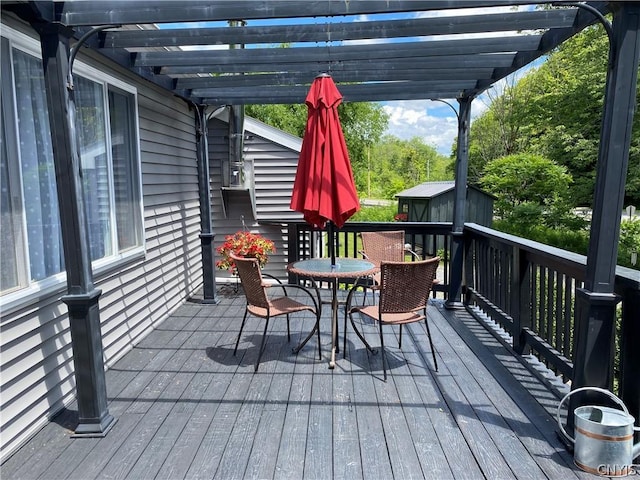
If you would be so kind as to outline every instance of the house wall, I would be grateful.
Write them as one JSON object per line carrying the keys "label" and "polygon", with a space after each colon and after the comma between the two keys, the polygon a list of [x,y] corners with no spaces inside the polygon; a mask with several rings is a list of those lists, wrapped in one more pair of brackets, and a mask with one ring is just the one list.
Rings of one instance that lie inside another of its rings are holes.
{"label": "house wall", "polygon": [[[251,129],[252,122],[248,117],[245,121],[245,136],[244,149],[245,161],[253,172],[255,200],[255,217],[250,191],[235,191],[223,190],[221,177],[222,162],[228,155],[228,123],[223,119],[214,118],[208,125],[209,133],[208,137],[212,199],[212,218],[215,247],[221,246],[226,237],[246,227],[250,231],[261,234],[275,243],[276,252],[270,255],[265,272],[286,280],[285,270],[288,252],[287,233],[280,225],[265,225],[257,222],[270,222],[275,223],[302,219],[302,215],[289,209],[289,204],[299,156],[299,150],[282,145],[255,133]],[[225,271],[217,270],[216,277],[219,282],[236,281]]]}
{"label": "house wall", "polygon": [[[95,59],[87,58],[82,51],[79,59],[135,86],[138,94],[139,127],[144,213],[145,253],[98,274],[94,274],[96,287],[103,291],[99,301],[105,364],[108,368],[157,326],[202,284],[199,233],[199,217],[194,115],[185,102],[156,87]],[[0,320],[0,383],[1,395],[0,418],[2,433],[0,456],[1,462],[47,422],[50,417],[74,400],[75,385],[71,338],[66,306],[58,299],[66,292],[66,284],[62,282],[36,297],[3,311]]]}

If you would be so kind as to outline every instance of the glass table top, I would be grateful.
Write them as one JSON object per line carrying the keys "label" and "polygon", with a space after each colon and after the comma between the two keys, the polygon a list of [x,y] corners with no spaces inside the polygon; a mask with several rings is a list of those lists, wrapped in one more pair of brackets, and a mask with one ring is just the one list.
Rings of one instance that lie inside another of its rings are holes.
{"label": "glass table top", "polygon": [[295,270],[317,273],[324,273],[328,274],[333,273],[345,274],[352,273],[366,272],[370,270],[375,270],[375,265],[367,260],[352,258],[336,258],[333,265],[330,258],[316,258],[314,259],[307,259],[294,262],[291,266]]}

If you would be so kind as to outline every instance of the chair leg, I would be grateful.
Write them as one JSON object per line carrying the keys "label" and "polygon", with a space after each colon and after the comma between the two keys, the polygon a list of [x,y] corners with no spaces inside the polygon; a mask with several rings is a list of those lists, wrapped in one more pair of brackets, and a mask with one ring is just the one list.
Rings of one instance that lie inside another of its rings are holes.
{"label": "chair leg", "polygon": [[403,326],[401,323],[399,326],[399,349],[403,348],[402,347],[402,338]]}
{"label": "chair leg", "polygon": [[344,325],[343,332],[343,358],[346,358],[347,348],[346,349],[347,343],[347,317],[349,314],[348,312],[349,304],[345,305]]}
{"label": "chair leg", "polygon": [[427,318],[425,315],[425,324],[428,336],[428,338],[431,350],[435,368],[436,373],[438,370],[438,365],[437,363],[435,350],[433,344],[431,335]]}
{"label": "chair leg", "polygon": [[287,329],[288,341],[289,343],[291,339],[290,336],[290,319],[289,314],[286,315],[287,323]]}
{"label": "chair leg", "polygon": [[318,312],[317,317],[316,325],[317,337],[319,356],[319,360],[322,360],[321,346],[320,327],[320,318],[321,320],[320,312]]}
{"label": "chair leg", "polygon": [[238,348],[241,336],[248,314],[248,310],[245,310],[245,313],[243,319],[237,339],[233,354],[235,357]]}
{"label": "chair leg", "polygon": [[[347,316],[350,315],[351,305],[352,299],[355,292],[359,284],[359,278],[349,291],[345,304],[344,326],[343,335],[343,358],[346,358],[347,348]],[[364,285],[363,287],[365,290],[365,296],[366,294],[366,288]]]}
{"label": "chair leg", "polygon": [[353,319],[353,311],[350,311],[349,314],[350,321],[352,325],[353,330],[363,343],[368,351],[370,351],[373,355],[377,354],[377,350],[372,348],[368,343],[364,337],[364,333],[361,333],[358,329]]}
{"label": "chair leg", "polygon": [[259,351],[257,360],[255,366],[255,370],[253,371],[257,371],[259,366],[260,360],[264,350],[266,342],[267,333],[268,327],[269,319],[268,316],[265,320],[265,326],[261,343]]}
{"label": "chair leg", "polygon": [[380,340],[380,347],[382,355],[383,377],[383,378],[386,383],[387,378],[386,365],[386,357],[383,338],[382,326],[382,322],[379,322]]}

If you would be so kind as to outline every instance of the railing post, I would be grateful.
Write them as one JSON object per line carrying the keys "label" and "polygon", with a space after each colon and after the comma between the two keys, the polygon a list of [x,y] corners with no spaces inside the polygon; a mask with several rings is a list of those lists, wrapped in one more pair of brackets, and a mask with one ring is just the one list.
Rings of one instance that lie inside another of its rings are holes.
{"label": "railing post", "polygon": [[[299,230],[297,224],[293,223],[288,223],[287,226],[287,263],[293,263],[299,259],[299,253],[301,250],[301,246],[299,242]],[[288,283],[294,283],[296,276],[291,273],[288,273]]]}
{"label": "railing post", "polygon": [[[475,288],[474,281],[474,272],[475,264],[474,259],[476,259],[477,255],[474,248],[474,241],[472,236],[467,231],[464,236],[464,283],[465,287],[471,286]],[[464,304],[469,305],[471,296],[467,290],[464,299]]]}

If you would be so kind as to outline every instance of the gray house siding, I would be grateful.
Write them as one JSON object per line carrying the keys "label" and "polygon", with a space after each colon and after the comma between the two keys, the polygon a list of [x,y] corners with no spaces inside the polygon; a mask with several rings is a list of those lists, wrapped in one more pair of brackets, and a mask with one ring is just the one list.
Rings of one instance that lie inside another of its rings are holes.
{"label": "gray house siding", "polygon": [[[82,55],[78,58],[137,88],[138,114],[144,212],[145,253],[93,274],[95,283],[102,292],[99,303],[105,362],[107,368],[142,339],[190,296],[202,284],[199,233],[199,217],[194,116],[186,103],[154,86]],[[0,455],[2,461],[40,428],[54,414],[74,400],[75,386],[71,339],[66,307],[59,299],[66,291],[66,284],[62,281],[39,294],[2,311],[0,322],[0,337],[2,445]]]}
{"label": "gray house siding", "polygon": [[[255,217],[252,203],[251,190],[233,191],[223,190],[221,180],[222,162],[228,154],[228,126],[225,113],[209,123],[209,147],[212,196],[212,221],[215,234],[214,245],[218,248],[224,241],[226,236],[235,233],[245,227],[255,233],[261,234],[275,243],[276,252],[270,256],[265,272],[286,279],[287,231],[278,225],[265,225],[258,222],[281,222],[301,219],[302,215],[289,209],[289,204],[298,161],[301,139],[291,136],[250,118],[245,118],[245,138],[244,147],[245,163],[253,170],[255,203]],[[215,275],[220,282],[235,281],[227,272],[218,270]],[[282,137],[283,143],[277,142]]]}

